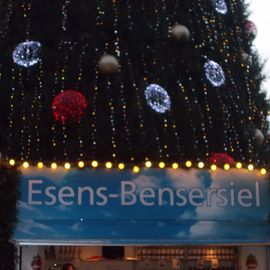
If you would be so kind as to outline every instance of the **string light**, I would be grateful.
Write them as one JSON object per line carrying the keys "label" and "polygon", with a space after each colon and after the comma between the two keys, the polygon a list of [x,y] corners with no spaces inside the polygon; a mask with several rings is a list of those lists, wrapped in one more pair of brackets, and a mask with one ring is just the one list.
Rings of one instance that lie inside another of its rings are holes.
{"label": "string light", "polygon": [[79,161],[78,164],[79,169],[80,168],[84,168],[85,164],[83,161]]}
{"label": "string light", "polygon": [[158,166],[160,166],[158,167],[162,169],[165,168],[165,163],[163,162],[159,162]]}
{"label": "string light", "polygon": [[71,168],[71,164],[69,163],[65,163],[64,165],[65,169],[69,170]]}
{"label": "string light", "polygon": [[15,161],[14,159],[10,159],[9,162],[10,165],[13,166],[14,166],[16,162]]}
{"label": "string light", "polygon": [[58,166],[57,165],[54,161],[51,165],[51,167],[53,170],[57,169]]}
{"label": "string light", "polygon": [[23,168],[27,169],[28,167],[29,169],[29,163],[25,161],[24,163],[23,161]]}
{"label": "string light", "polygon": [[150,161],[146,161],[145,163],[145,167],[148,168],[152,167],[152,162]]}
{"label": "string light", "polygon": [[229,164],[225,164],[224,167],[224,168],[227,172],[230,168],[230,165]]}
{"label": "string light", "polygon": [[236,168],[239,169],[243,168],[242,167],[242,163],[241,162],[237,162],[236,164]]}
{"label": "string light", "polygon": [[42,162],[38,162],[37,165],[38,168],[41,169],[45,166],[44,165]]}
{"label": "string light", "polygon": [[191,161],[187,161],[186,163],[186,167],[189,168],[192,166],[192,162]]}
{"label": "string light", "polygon": [[203,162],[199,162],[198,164],[198,168],[202,169],[203,167],[204,169],[204,165],[205,166]]}
{"label": "string light", "polygon": [[214,164],[212,164],[210,168],[211,168],[212,171],[216,171],[217,170],[217,166]]}
{"label": "string light", "polygon": [[262,168],[260,172],[263,176],[264,175],[267,173],[267,170],[263,168]]}
{"label": "string light", "polygon": [[248,166],[248,170],[251,171],[254,169],[254,165],[250,164]]}
{"label": "string light", "polygon": [[172,166],[173,169],[176,170],[179,168],[179,164],[177,163],[173,163]]}
{"label": "string light", "polygon": [[133,170],[134,173],[138,173],[140,170],[141,169],[137,166],[135,166],[134,165]]}
{"label": "string light", "polygon": [[93,168],[97,168],[98,166],[98,162],[94,160],[94,162],[93,160],[91,164]]}
{"label": "string light", "polygon": [[126,167],[125,166],[124,163],[119,163],[118,166],[119,169],[122,170]]}
{"label": "string light", "polygon": [[111,162],[107,162],[106,161],[105,166],[107,169],[111,169],[112,167],[112,163]]}

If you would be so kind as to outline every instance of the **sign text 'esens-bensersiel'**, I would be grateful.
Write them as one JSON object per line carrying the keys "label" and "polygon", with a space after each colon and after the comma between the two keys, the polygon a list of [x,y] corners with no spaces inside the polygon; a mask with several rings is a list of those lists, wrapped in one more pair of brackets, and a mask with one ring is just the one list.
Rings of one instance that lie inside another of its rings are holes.
{"label": "sign text 'esens-bensersiel'", "polygon": [[122,181],[118,182],[119,188],[117,192],[114,192],[106,186],[99,186],[92,187],[91,185],[77,186],[71,186],[44,185],[44,180],[33,179],[29,179],[28,184],[28,205],[41,205],[52,206],[56,205],[71,206],[77,205],[78,206],[84,205],[95,206],[106,206],[112,201],[117,201],[120,206],[133,206],[139,204],[146,207],[162,206],[183,207],[189,205],[197,207],[260,207],[261,203],[260,198],[260,181],[255,181],[251,186],[243,188],[238,188],[235,181],[229,181],[224,187],[212,187],[206,188],[196,187],[188,188],[184,186],[175,188],[171,187],[142,187],[131,181]]}

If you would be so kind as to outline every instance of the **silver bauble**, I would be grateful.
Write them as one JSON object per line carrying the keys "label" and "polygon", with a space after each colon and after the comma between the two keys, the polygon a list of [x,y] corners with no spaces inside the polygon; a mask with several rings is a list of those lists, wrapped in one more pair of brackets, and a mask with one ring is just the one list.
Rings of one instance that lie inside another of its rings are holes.
{"label": "silver bauble", "polygon": [[255,129],[254,134],[255,140],[258,146],[262,146],[264,142],[264,136],[262,132],[258,129]]}
{"label": "silver bauble", "polygon": [[176,40],[185,42],[189,41],[190,37],[190,32],[188,28],[186,26],[182,25],[176,25],[172,27],[171,32],[172,35]]}
{"label": "silver bauble", "polygon": [[241,55],[241,59],[243,64],[251,66],[252,64],[252,56],[245,52],[242,52]]}
{"label": "silver bauble", "polygon": [[119,68],[119,63],[116,57],[112,55],[106,55],[102,56],[98,63],[98,67],[101,73],[108,74],[114,73],[118,72]]}

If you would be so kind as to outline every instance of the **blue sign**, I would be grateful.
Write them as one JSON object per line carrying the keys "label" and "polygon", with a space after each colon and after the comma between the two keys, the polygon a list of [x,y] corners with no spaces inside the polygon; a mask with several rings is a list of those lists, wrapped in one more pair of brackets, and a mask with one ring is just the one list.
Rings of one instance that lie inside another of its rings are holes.
{"label": "blue sign", "polygon": [[146,169],[137,174],[127,170],[104,170],[100,169],[66,170],[60,168],[56,170],[31,168],[23,171],[21,183],[21,198],[18,205],[19,215],[19,222],[14,237],[18,241],[25,242],[56,242],[73,241],[77,243],[100,244],[108,243],[113,244],[157,244],[164,243],[169,244],[198,243],[256,243],[269,242],[270,238],[270,197],[268,180],[257,171],[249,172],[242,170],[233,169],[229,171],[219,170],[213,172],[206,170],[172,170]]}

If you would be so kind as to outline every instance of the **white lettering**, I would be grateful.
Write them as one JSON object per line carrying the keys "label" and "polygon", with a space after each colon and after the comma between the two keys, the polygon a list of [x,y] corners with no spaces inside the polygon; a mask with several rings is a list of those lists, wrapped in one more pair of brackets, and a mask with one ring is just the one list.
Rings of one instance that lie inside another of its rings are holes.
{"label": "white lettering", "polygon": [[84,187],[78,187],[78,205],[82,205],[82,200],[83,194],[84,192],[88,192],[89,194],[89,205],[94,205],[94,192],[92,188],[88,186]]}
{"label": "white lettering", "polygon": [[45,201],[45,204],[49,206],[50,206],[55,204],[57,200],[56,201],[56,196],[49,191],[57,190],[56,189],[56,187],[54,186],[50,186],[45,189],[45,194],[52,200],[48,201]]}
{"label": "white lettering", "polygon": [[28,185],[28,204],[33,205],[42,205],[42,201],[34,201],[33,198],[33,194],[41,194],[41,190],[35,190],[33,189],[33,185],[36,184],[42,185],[43,183],[43,181],[41,180],[29,180]]}
{"label": "white lettering", "polygon": [[172,189],[170,188],[159,188],[158,191],[158,205],[161,206],[162,206],[164,201],[165,201],[163,197],[164,192],[165,193],[169,194],[169,201],[170,206],[173,206],[174,204],[174,194]]}
{"label": "white lettering", "polygon": [[105,193],[107,190],[107,188],[105,187],[99,187],[96,192],[97,196],[101,199],[102,199],[102,201],[98,201],[97,204],[97,205],[102,206],[106,205],[108,202],[108,198],[105,194],[101,193],[104,191]]}
{"label": "white lettering", "polygon": [[[132,182],[128,181],[122,181],[121,184],[121,205],[126,206],[134,205],[135,204],[137,199],[136,200],[136,195],[134,194],[136,189],[136,185]],[[127,188],[128,186],[130,190],[127,190]]]}
{"label": "white lettering", "polygon": [[70,187],[67,186],[63,187],[59,190],[58,195],[58,199],[60,203],[66,206],[70,206],[73,205],[73,200],[69,201],[64,200],[64,198],[74,198],[75,194],[74,195],[74,190]]}
{"label": "white lettering", "polygon": [[153,189],[151,188],[143,188],[140,192],[140,200],[143,205],[148,206],[153,206],[154,204],[154,202],[152,201],[146,201],[146,199],[154,199],[155,197],[155,193]]}
{"label": "white lettering", "polygon": [[218,199],[221,199],[221,203],[220,200],[218,203],[217,201],[217,206],[219,207],[223,207],[227,206],[228,202],[228,200],[226,196],[227,194],[227,190],[225,189],[220,189],[218,190],[217,191],[217,195]]}
{"label": "white lettering", "polygon": [[256,196],[255,194],[256,202],[256,206],[259,207],[260,207],[260,192],[259,183],[258,180],[255,184],[255,192]]}
{"label": "white lettering", "polygon": [[186,189],[184,188],[180,188],[176,190],[176,195],[180,200],[181,198],[181,201],[176,203],[177,206],[181,207],[186,205],[187,203],[187,198],[183,195],[180,193],[185,192],[186,192]]}
{"label": "white lettering", "polygon": [[[189,196],[188,196],[190,204],[196,207],[201,206],[203,205],[203,201],[202,200],[204,197],[204,195],[201,189],[195,188],[193,189],[191,189],[189,193]],[[195,200],[196,198],[197,202]]]}
{"label": "white lettering", "polygon": [[252,206],[252,202],[245,202],[242,200],[252,200],[253,198],[251,191],[247,189],[241,189],[238,193],[238,201],[241,206],[246,207],[250,207]]}

